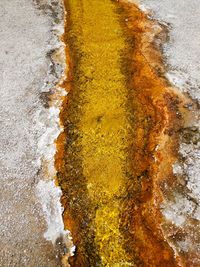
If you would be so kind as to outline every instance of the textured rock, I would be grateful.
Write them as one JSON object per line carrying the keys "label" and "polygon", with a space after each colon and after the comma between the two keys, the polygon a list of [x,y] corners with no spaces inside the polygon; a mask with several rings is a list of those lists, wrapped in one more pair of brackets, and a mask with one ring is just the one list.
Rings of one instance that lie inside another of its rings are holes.
{"label": "textured rock", "polygon": [[167,77],[171,83],[177,87],[180,91],[187,95],[193,100],[193,104],[189,103],[183,107],[190,111],[191,117],[186,119],[185,123],[185,127],[180,133],[179,161],[173,167],[174,173],[182,186],[182,191],[173,192],[173,201],[166,201],[163,207],[163,213],[171,227],[178,226],[175,230],[176,234],[172,235],[168,232],[167,236],[170,236],[172,243],[176,245],[178,251],[185,255],[187,266],[200,266],[200,238],[199,234],[200,222],[200,146],[199,131],[200,127],[199,120],[199,110],[200,92],[199,88],[200,78],[199,73],[200,69],[199,67],[200,51],[199,47],[200,41],[199,27],[200,19],[199,15],[200,11],[199,0],[174,1],[168,0],[164,1],[150,0],[141,0],[140,3],[142,8],[151,16],[159,20],[161,24],[167,25],[169,32],[169,37],[168,42],[164,45],[163,50],[168,70]]}
{"label": "textured rock", "polygon": [[[49,91],[48,87],[42,87],[46,79],[46,84],[56,82],[57,78],[48,52],[60,43],[52,32],[52,28],[56,25],[54,19],[60,20],[55,10],[52,15],[53,9],[51,3],[44,2],[42,7],[31,1],[21,0],[8,1],[2,0],[0,4],[0,44],[1,48],[0,53],[0,81],[1,102],[0,117],[1,124],[0,139],[0,154],[1,184],[0,205],[1,213],[0,218],[1,222],[0,227],[0,264],[2,267],[9,266],[51,267],[60,265],[58,258],[59,254],[59,246],[55,249],[50,241],[45,240],[44,236],[47,226],[39,199],[37,195],[36,189],[38,181],[44,178],[44,174],[40,172],[39,157],[37,150],[39,137],[46,131],[48,117],[45,115],[44,123],[42,126],[35,120],[37,111],[46,115],[43,103],[45,99],[42,91]],[[58,1],[54,1],[60,14],[61,19],[63,14],[58,9]],[[58,72],[60,72],[61,67],[57,66]]]}

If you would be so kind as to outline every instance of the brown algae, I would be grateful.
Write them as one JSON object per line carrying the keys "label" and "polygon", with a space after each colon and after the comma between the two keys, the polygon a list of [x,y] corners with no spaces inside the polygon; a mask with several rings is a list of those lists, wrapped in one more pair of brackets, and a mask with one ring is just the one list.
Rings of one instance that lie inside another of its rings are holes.
{"label": "brown algae", "polygon": [[[75,255],[69,259],[70,265],[79,267],[92,266],[157,266],[168,267],[179,266],[172,249],[164,238],[160,226],[162,219],[158,206],[163,197],[161,188],[164,181],[171,181],[172,177],[170,166],[174,161],[177,151],[173,148],[177,141],[177,133],[181,120],[177,115],[179,100],[163,77],[164,70],[159,50],[152,41],[144,50],[145,42],[144,34],[151,30],[152,22],[134,5],[124,1],[98,0],[65,0],[66,18],[66,24],[64,38],[68,63],[68,78],[62,85],[69,92],[64,101],[60,117],[65,131],[58,137],[56,161],[57,180],[63,191],[62,202],[64,209],[63,217],[66,229],[71,231],[76,250]],[[164,153],[155,151],[158,144],[169,156],[167,158]]]}

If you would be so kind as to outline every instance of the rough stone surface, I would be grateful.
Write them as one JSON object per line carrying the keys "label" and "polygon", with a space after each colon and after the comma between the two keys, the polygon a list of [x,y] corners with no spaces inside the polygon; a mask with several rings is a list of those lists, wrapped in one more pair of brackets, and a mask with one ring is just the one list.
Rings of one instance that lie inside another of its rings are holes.
{"label": "rough stone surface", "polygon": [[200,95],[200,68],[199,64],[200,56],[200,32],[198,26],[200,22],[200,6],[198,0],[191,0],[177,1],[167,0],[163,1],[151,0],[140,0],[141,7],[152,17],[158,20],[163,24],[169,28],[169,41],[162,47],[168,70],[166,76],[170,82],[182,92],[193,100],[193,105],[189,104],[184,107],[190,111],[192,119],[187,122],[180,134],[180,145],[179,152],[180,158],[173,167],[173,171],[177,178],[182,184],[183,188],[182,192],[173,192],[173,201],[165,201],[162,207],[163,214],[171,227],[176,227],[176,232],[181,231],[185,234],[178,238],[171,236],[171,239],[177,240],[171,242],[176,245],[177,251],[185,254],[188,261],[189,266],[200,266],[200,183],[200,115],[199,111]]}
{"label": "rough stone surface", "polygon": [[168,0],[163,1],[151,0],[141,0],[140,2],[146,9],[150,11],[151,15],[155,18],[168,25],[170,32],[169,37],[169,41],[165,44],[164,48],[164,52],[169,68],[168,76],[172,82],[178,86],[182,90],[189,93],[193,98],[200,100],[200,87],[199,89],[200,78],[199,74],[200,70],[199,62],[200,54],[199,43],[200,45],[200,36],[199,32],[198,27],[200,20],[199,15],[200,11],[199,0],[186,0],[182,1],[180,0],[176,1]]}
{"label": "rough stone surface", "polygon": [[[50,241],[45,240],[44,236],[47,226],[44,217],[41,205],[37,196],[36,189],[39,180],[43,178],[39,170],[37,150],[39,136],[45,131],[45,124],[41,130],[34,119],[36,111],[45,112],[44,104],[46,98],[41,93],[45,79],[50,83],[55,83],[57,79],[55,68],[48,53],[54,47],[57,41],[52,35],[52,26],[55,20],[59,19],[51,5],[58,5],[58,1],[40,1],[41,6],[37,5],[37,1],[17,0],[10,1],[4,0],[0,0],[0,48],[0,96],[1,100],[0,117],[1,128],[0,133],[0,158],[1,180],[0,207],[1,212],[0,217],[0,266],[4,267],[9,266],[51,267],[60,266],[58,258],[58,249],[55,249]],[[44,91],[49,91],[47,86]]]}

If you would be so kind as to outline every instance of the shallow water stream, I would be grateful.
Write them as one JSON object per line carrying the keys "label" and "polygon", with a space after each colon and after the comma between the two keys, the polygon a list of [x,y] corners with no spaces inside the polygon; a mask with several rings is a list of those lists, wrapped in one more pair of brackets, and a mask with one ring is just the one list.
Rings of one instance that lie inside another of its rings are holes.
{"label": "shallow water stream", "polygon": [[[65,227],[71,231],[76,250],[75,256],[70,259],[70,266],[161,266],[177,266],[173,251],[165,240],[159,228],[159,216],[154,209],[153,204],[153,160],[152,154],[157,144],[156,136],[162,131],[166,120],[164,112],[169,96],[165,91],[166,83],[151,67],[146,59],[139,50],[142,31],[142,26],[134,26],[138,23],[144,23],[147,19],[137,7],[123,2],[107,0],[65,0],[66,16],[66,25],[64,38],[67,46],[66,50],[69,69],[68,78],[62,86],[69,92],[64,102],[61,117],[61,121],[64,127],[64,131],[60,136],[57,143],[58,151],[56,158],[56,166],[58,171],[57,180],[63,191],[62,203],[65,209],[64,216]],[[159,61],[159,55],[153,55]],[[157,107],[153,101],[157,100]],[[170,112],[176,112],[176,108]]]}

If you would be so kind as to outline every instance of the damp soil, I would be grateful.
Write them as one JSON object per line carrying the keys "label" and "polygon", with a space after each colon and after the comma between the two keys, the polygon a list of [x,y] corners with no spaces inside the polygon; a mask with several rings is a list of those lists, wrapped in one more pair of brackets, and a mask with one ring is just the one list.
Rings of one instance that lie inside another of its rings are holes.
{"label": "damp soil", "polygon": [[76,250],[75,255],[68,260],[70,266],[140,266],[165,267],[182,266],[181,259],[176,256],[169,243],[165,240],[161,226],[163,220],[159,207],[165,195],[170,193],[165,190],[167,184],[171,188],[175,186],[171,167],[177,158],[178,134],[183,122],[183,116],[179,108],[183,100],[175,91],[164,77],[165,69],[162,59],[161,48],[155,40],[164,41],[167,35],[164,29],[154,21],[149,19],[138,7],[125,1],[97,0],[65,0],[66,18],[65,32],[63,38],[66,45],[66,52],[67,62],[66,79],[62,85],[68,93],[63,102],[60,119],[64,129],[57,141],[56,167],[57,171],[57,182],[63,191],[62,202],[64,209],[63,218],[66,229],[70,230]]}

